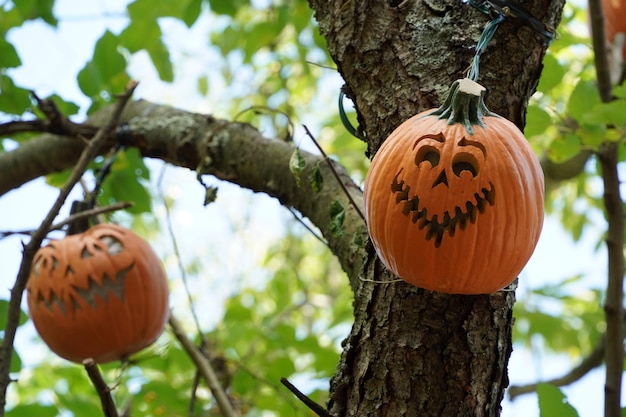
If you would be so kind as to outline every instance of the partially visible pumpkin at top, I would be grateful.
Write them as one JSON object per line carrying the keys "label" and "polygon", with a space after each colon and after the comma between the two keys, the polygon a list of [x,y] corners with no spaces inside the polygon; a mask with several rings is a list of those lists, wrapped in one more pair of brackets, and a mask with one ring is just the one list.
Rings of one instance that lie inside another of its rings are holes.
{"label": "partially visible pumpkin at top", "polygon": [[539,161],[521,132],[512,122],[489,111],[483,103],[484,88],[468,78],[454,82],[443,105],[438,109],[431,109],[410,118],[393,131],[376,153],[365,181],[364,196],[366,219],[371,240],[380,258],[389,269],[405,281],[422,288],[446,293],[473,294],[491,293],[506,287],[516,278],[531,256],[537,243],[543,223],[544,180]]}
{"label": "partially visible pumpkin at top", "polygon": [[27,287],[27,299],[30,315],[40,336],[53,352],[66,359],[77,363],[92,357],[98,364],[126,358],[153,343],[162,332],[169,314],[168,287],[166,276],[158,258],[147,242],[126,228],[111,224],[99,224],[80,234],[70,235],[60,240],[54,240],[38,250],[34,258]]}
{"label": "partially visible pumpkin at top", "polygon": [[[622,0],[601,0],[601,3],[604,16],[604,23],[605,35],[609,44],[613,43],[616,35],[619,33],[626,35],[626,1]],[[622,50],[623,61],[626,57],[626,41]]]}

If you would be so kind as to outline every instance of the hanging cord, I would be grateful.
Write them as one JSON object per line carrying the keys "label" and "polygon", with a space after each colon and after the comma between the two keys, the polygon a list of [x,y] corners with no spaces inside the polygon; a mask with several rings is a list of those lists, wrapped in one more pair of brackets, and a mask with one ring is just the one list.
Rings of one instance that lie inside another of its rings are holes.
{"label": "hanging cord", "polygon": [[510,16],[515,17],[521,20],[545,41],[549,43],[558,38],[558,34],[553,29],[548,27],[535,17],[529,11],[519,4],[511,0],[461,0],[464,4],[469,4],[483,13],[491,15],[495,13],[496,19],[500,18],[502,19]]}
{"label": "hanging cord", "polygon": [[549,43],[557,36],[554,32],[550,30],[541,22],[522,6],[510,0],[461,0],[465,3],[469,4],[480,11],[494,17],[485,27],[479,39],[475,49],[476,52],[469,70],[468,78],[477,83],[479,76],[480,57],[493,37],[499,26],[503,22],[506,17],[512,16],[520,19],[534,31],[541,36],[543,40]]}
{"label": "hanging cord", "polygon": [[468,77],[473,81],[478,82],[479,74],[480,57],[487,47],[487,46],[492,39],[500,24],[504,19],[504,15],[498,15],[486,25],[481,35],[475,48],[475,54],[470,67]]}

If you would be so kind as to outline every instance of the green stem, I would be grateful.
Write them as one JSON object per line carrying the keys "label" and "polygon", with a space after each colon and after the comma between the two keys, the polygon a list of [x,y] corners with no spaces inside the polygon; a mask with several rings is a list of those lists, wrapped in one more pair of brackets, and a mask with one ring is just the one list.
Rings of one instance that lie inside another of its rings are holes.
{"label": "green stem", "polygon": [[437,116],[441,119],[447,119],[447,123],[451,125],[456,124],[462,124],[468,133],[473,136],[474,130],[473,125],[484,127],[483,118],[487,116],[496,117],[500,117],[488,109],[484,102],[484,97],[486,90],[483,86],[468,78],[464,78],[455,81],[452,85],[444,102],[441,107],[429,114],[429,116]]}

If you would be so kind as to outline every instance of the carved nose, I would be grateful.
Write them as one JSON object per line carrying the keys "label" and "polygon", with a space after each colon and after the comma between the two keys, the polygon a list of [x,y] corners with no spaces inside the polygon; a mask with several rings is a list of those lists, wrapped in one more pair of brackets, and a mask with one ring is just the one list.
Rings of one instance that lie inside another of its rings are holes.
{"label": "carved nose", "polygon": [[438,185],[443,183],[447,187],[449,187],[447,177],[445,173],[445,170],[443,170],[440,175],[439,175],[435,181],[432,186],[432,188],[434,188]]}

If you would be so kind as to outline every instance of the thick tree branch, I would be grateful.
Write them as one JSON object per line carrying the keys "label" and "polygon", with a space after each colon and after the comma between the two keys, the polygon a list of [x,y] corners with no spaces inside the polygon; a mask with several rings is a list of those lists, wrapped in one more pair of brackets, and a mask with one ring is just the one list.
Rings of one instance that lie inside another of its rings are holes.
{"label": "thick tree branch", "polygon": [[[362,205],[361,191],[339,164],[331,162],[344,186],[338,184],[333,173],[320,156],[300,151],[306,162],[302,185],[298,187],[289,169],[289,160],[295,148],[292,143],[263,137],[258,130],[247,124],[227,122],[207,115],[195,114],[139,100],[128,104],[121,120],[127,145],[137,147],[145,157],[159,158],[174,165],[195,170],[202,175],[209,174],[257,192],[263,192],[279,199],[283,205],[294,208],[307,217],[318,227],[348,275],[353,286],[357,285],[364,256],[363,247],[357,243],[366,241],[366,229],[363,221],[344,193],[343,188],[348,190],[356,204]],[[68,137],[45,134],[25,142],[12,152],[0,155],[0,196],[32,179],[72,167],[85,146],[82,141]],[[331,219],[328,208],[337,199],[347,212],[343,227],[343,236],[338,236],[331,231]],[[316,193],[311,187],[308,178],[316,165],[324,178],[322,190]],[[90,125],[99,126],[112,109],[107,109],[88,119]]]}

